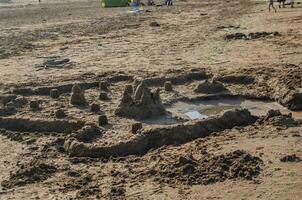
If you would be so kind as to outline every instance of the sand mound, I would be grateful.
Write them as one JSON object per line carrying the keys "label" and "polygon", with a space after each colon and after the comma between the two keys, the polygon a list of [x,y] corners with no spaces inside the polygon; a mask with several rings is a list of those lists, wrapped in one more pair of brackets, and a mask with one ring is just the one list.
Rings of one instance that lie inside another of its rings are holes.
{"label": "sand mound", "polygon": [[293,119],[291,114],[287,114],[287,115],[282,114],[279,110],[269,110],[265,117],[261,119],[260,118],[260,123],[263,123],[275,126],[279,126],[294,127],[298,125],[299,124],[298,121],[297,121]]}
{"label": "sand mound", "polygon": [[12,188],[16,186],[22,186],[28,184],[44,181],[52,175],[57,171],[57,167],[35,160],[28,164],[24,165],[21,166],[19,170],[11,175],[8,180],[3,181],[1,185],[5,188]]}
{"label": "sand mound", "polygon": [[206,80],[201,82],[200,82],[194,90],[194,92],[199,93],[204,93],[209,94],[223,92],[227,91],[223,84],[217,81],[211,80],[212,81]]}
{"label": "sand mound", "polygon": [[283,98],[279,100],[281,104],[287,107],[291,110],[302,110],[302,91],[301,89],[298,91],[292,91],[288,92],[288,94]]}
{"label": "sand mound", "polygon": [[96,125],[92,124],[88,125],[87,125],[82,128],[71,135],[77,139],[82,142],[90,142],[94,140],[99,137],[101,137],[103,133]]}
{"label": "sand mound", "polygon": [[235,151],[230,153],[217,156],[212,155],[208,154],[204,155],[202,159],[198,160],[194,159],[192,156],[186,157],[179,157],[171,161],[167,161],[163,160],[155,167],[149,170],[149,175],[157,177],[157,180],[170,183],[182,182],[186,184],[192,185],[201,184],[209,184],[217,182],[222,182],[228,179],[241,179],[250,180],[259,175],[261,171],[261,166],[263,162],[259,157],[255,157],[244,151],[240,150]]}

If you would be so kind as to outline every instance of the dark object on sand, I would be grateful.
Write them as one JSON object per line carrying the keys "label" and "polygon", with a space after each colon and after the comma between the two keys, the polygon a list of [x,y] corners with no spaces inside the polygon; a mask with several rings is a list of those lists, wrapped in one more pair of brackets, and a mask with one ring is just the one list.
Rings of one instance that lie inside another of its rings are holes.
{"label": "dark object on sand", "polygon": [[54,99],[55,99],[59,98],[60,94],[59,90],[55,89],[51,89],[50,92],[50,97]]}
{"label": "dark object on sand", "polygon": [[66,117],[65,111],[61,109],[60,109],[56,111],[55,114],[56,118],[62,118]]}
{"label": "dark object on sand", "polygon": [[36,111],[40,109],[40,105],[38,101],[31,101],[29,105],[31,110],[34,111]]}
{"label": "dark object on sand", "polygon": [[108,119],[106,115],[100,115],[98,121],[100,126],[103,126],[108,125]]}
{"label": "dark object on sand", "polygon": [[151,27],[160,27],[160,24],[158,22],[154,21],[149,24]]}
{"label": "dark object on sand", "polygon": [[280,36],[281,34],[278,32],[254,32],[247,34],[247,35],[243,33],[239,33],[229,34],[224,37],[224,39],[228,41],[231,40],[252,40],[261,38],[270,37]]}
{"label": "dark object on sand", "polygon": [[166,81],[164,84],[165,91],[172,91],[173,89],[171,81]]}
{"label": "dark object on sand", "polygon": [[281,158],[280,161],[283,162],[300,162],[301,160],[301,158],[297,156],[295,155],[297,154],[291,154],[293,155],[288,155]]}
{"label": "dark object on sand", "polygon": [[140,130],[142,129],[142,123],[138,122],[134,123],[133,123],[131,128],[131,132],[134,134],[135,134]]}
{"label": "dark object on sand", "polygon": [[101,81],[99,84],[100,89],[106,91],[108,90],[109,83],[106,81]]}
{"label": "dark object on sand", "polygon": [[107,93],[105,92],[100,92],[99,99],[105,101],[110,100],[110,99]]}
{"label": "dark object on sand", "polygon": [[48,59],[41,64],[36,65],[36,67],[41,68],[47,69],[50,68],[62,68],[70,64],[70,59],[68,58],[64,59],[60,59],[50,58],[52,59]]}
{"label": "dark object on sand", "polygon": [[125,89],[126,93],[131,94],[133,94],[133,86],[129,84],[127,85],[126,85]]}
{"label": "dark object on sand", "polygon": [[92,112],[99,112],[100,110],[100,105],[95,103],[93,103],[92,105],[91,103],[90,110]]}

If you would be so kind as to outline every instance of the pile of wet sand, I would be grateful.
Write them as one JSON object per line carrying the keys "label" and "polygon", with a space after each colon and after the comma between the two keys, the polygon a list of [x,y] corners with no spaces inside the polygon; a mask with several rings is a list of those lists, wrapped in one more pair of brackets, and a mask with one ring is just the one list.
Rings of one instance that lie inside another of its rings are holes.
{"label": "pile of wet sand", "polygon": [[160,161],[158,165],[147,172],[151,176],[155,176],[158,181],[162,182],[166,182],[171,184],[179,182],[190,185],[196,185],[201,184],[205,185],[214,183],[218,182],[222,182],[229,179],[237,179],[252,180],[260,174],[263,161],[259,157],[251,156],[248,152],[240,150],[236,150],[236,151],[226,154],[219,155],[217,156],[209,154],[205,154],[202,158],[198,160],[190,156],[183,157],[181,156],[175,159],[169,161],[165,160]]}
{"label": "pile of wet sand", "polygon": [[1,183],[2,187],[7,188],[12,188],[18,186],[23,186],[25,185],[43,181],[47,179],[57,171],[57,167],[35,160],[33,160],[33,161],[27,164],[21,165],[19,170],[18,170],[14,173],[11,174],[8,180],[5,180]]}

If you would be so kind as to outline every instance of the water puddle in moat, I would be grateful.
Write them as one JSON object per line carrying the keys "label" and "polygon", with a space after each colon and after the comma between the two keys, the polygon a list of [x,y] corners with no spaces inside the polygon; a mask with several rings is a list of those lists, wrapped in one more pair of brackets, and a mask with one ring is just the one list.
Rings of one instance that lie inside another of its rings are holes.
{"label": "water puddle in moat", "polygon": [[293,112],[284,107],[276,102],[262,101],[257,100],[235,99],[227,99],[223,100],[221,99],[219,100],[208,100],[189,103],[187,102],[178,102],[167,108],[168,111],[172,113],[172,116],[191,120],[200,119],[207,119],[207,118],[218,114],[224,111],[232,109],[241,109],[239,108],[248,109],[252,115],[259,116],[264,116],[270,110],[280,110],[283,114],[292,113],[293,117],[297,119],[302,119],[302,112]]}

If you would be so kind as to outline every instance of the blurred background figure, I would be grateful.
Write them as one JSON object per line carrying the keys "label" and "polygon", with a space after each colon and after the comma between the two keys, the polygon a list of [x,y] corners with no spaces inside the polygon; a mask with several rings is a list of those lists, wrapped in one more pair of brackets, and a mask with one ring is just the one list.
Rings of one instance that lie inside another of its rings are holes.
{"label": "blurred background figure", "polygon": [[294,0],[289,0],[289,2],[291,6],[292,9],[294,6]]}
{"label": "blurred background figure", "polygon": [[148,6],[151,6],[155,5],[154,0],[148,0],[147,3]]}
{"label": "blurred background figure", "polygon": [[171,0],[165,0],[165,5],[170,6],[174,5],[173,4],[173,1]]}
{"label": "blurred background figure", "polygon": [[287,0],[277,0],[278,3],[279,1],[279,8],[282,8],[280,7],[285,8],[285,1]]}
{"label": "blurred background figure", "polygon": [[276,8],[274,6],[274,0],[269,0],[269,8],[268,8],[270,13],[271,9],[272,7],[275,11],[276,12],[277,12]]}

